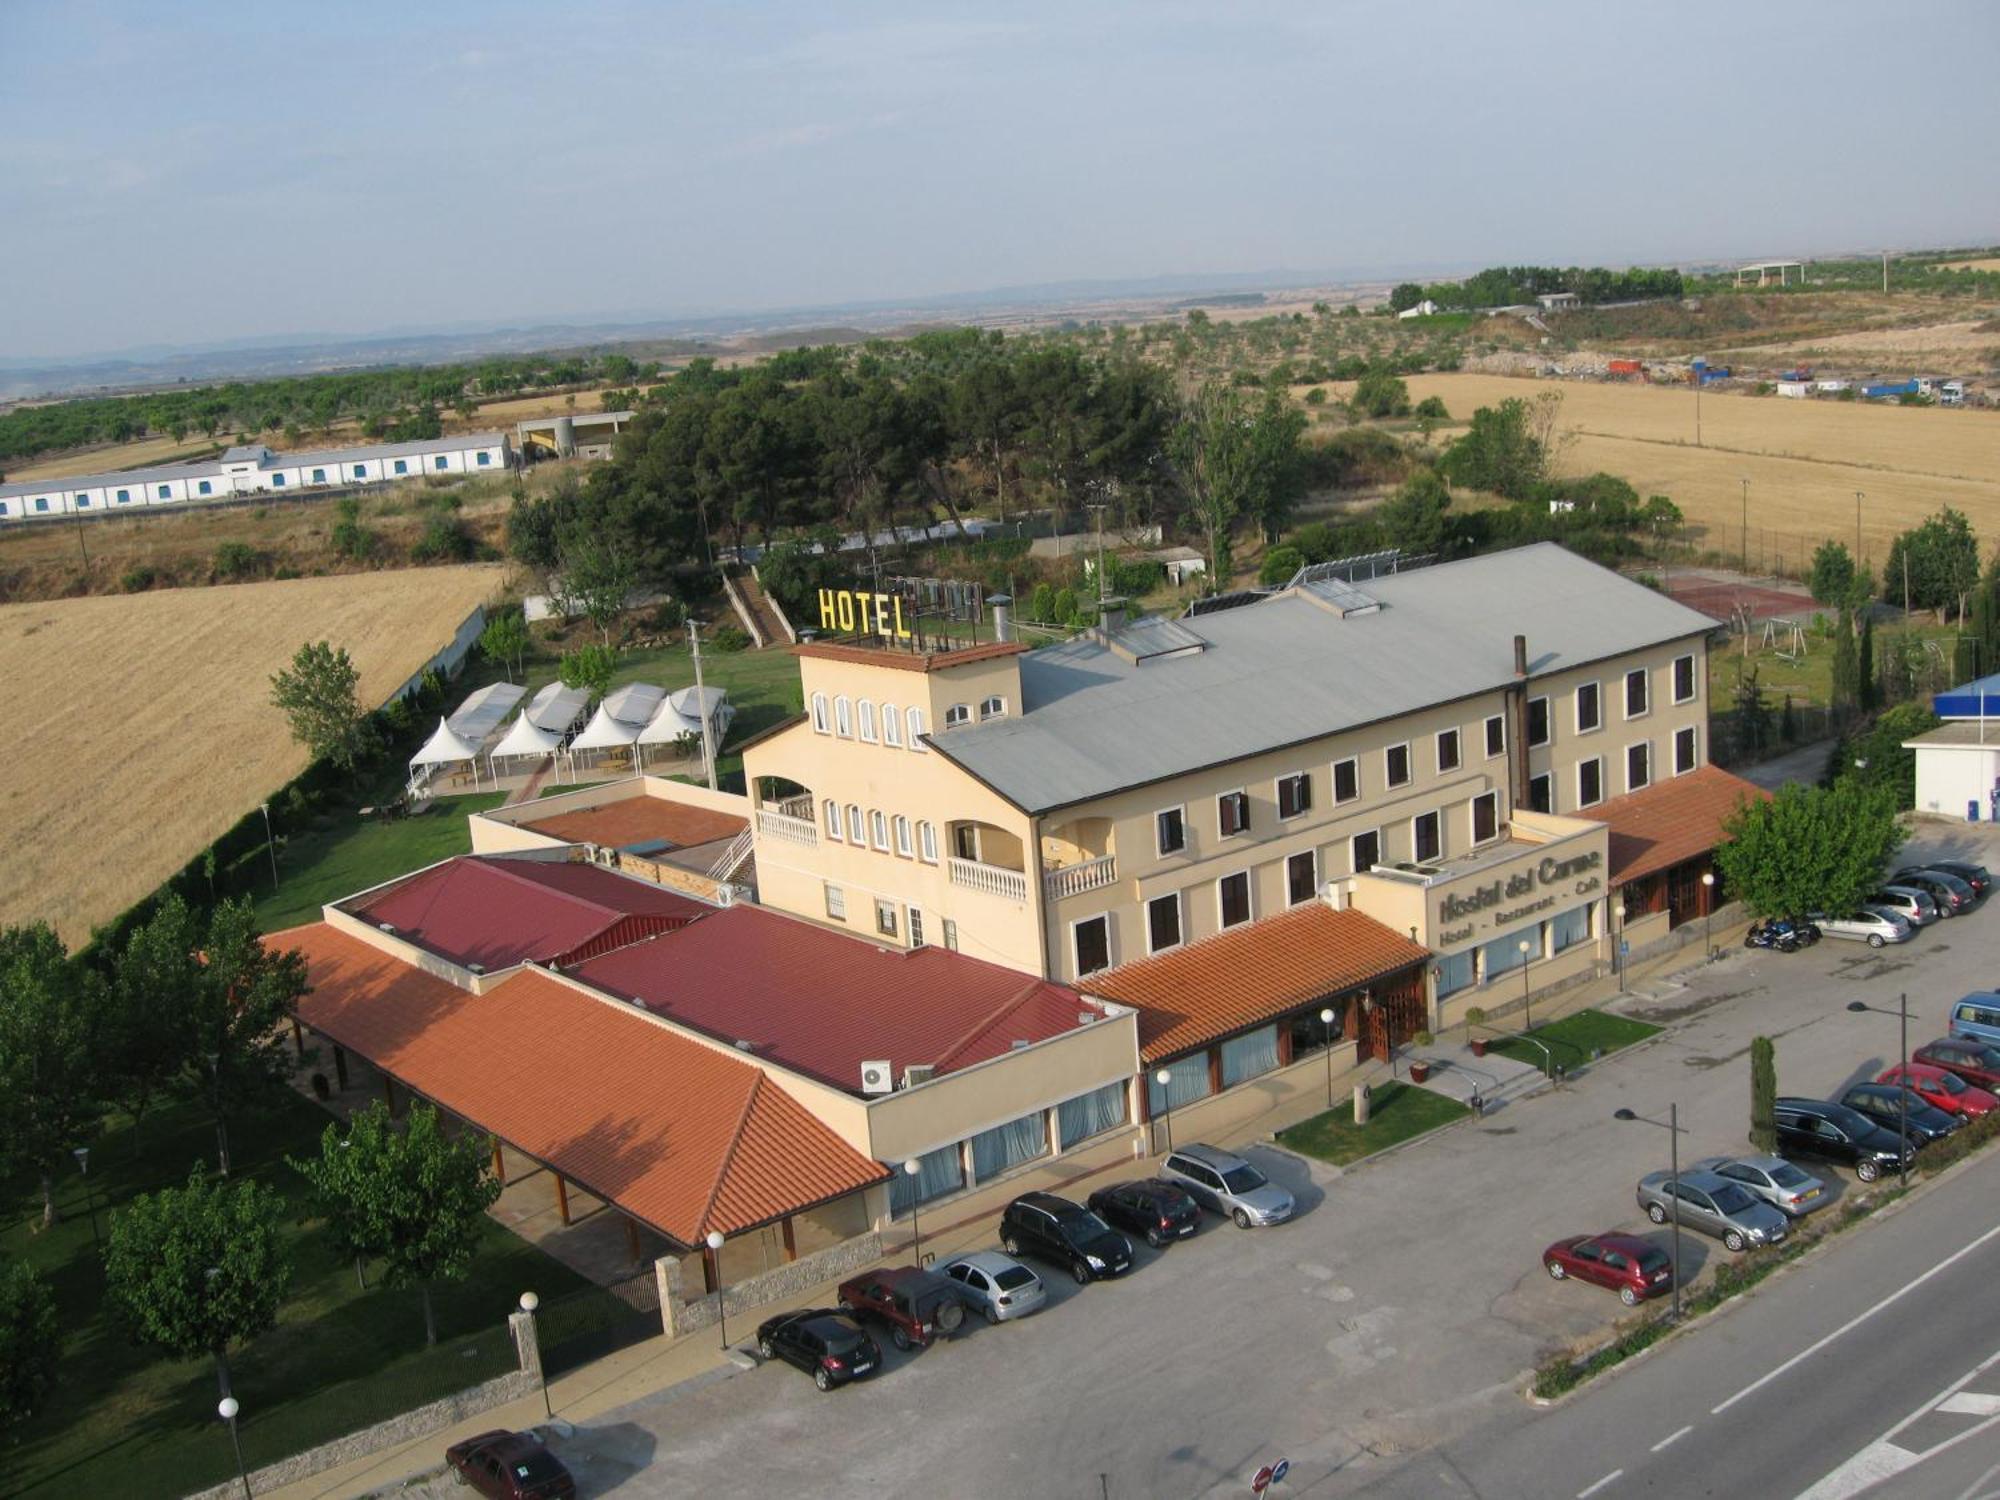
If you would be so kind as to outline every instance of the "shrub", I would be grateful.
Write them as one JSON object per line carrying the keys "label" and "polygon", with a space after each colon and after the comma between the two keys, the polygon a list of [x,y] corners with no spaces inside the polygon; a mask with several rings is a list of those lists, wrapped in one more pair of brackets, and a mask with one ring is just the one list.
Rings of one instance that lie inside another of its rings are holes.
{"label": "shrub", "polygon": [[684,626],[688,618],[687,604],[678,599],[670,597],[661,601],[654,610],[652,623],[655,629],[662,631],[672,631]]}
{"label": "shrub", "polygon": [[359,521],[359,501],[350,497],[338,502],[336,512],[337,519],[331,533],[330,541],[336,553],[351,560],[365,562],[373,554],[376,544],[376,535]]}
{"label": "shrub", "polygon": [[131,593],[146,591],[154,585],[157,575],[152,566],[138,565],[126,571],[121,579],[121,587],[124,592]]}
{"label": "shrub", "polygon": [[1037,622],[1049,622],[1053,617],[1056,591],[1052,585],[1045,581],[1037,584],[1028,601],[1027,618]]}
{"label": "shrub", "polygon": [[1077,595],[1073,589],[1065,587],[1055,593],[1049,618],[1053,623],[1066,624],[1077,614]]}
{"label": "shrub", "polygon": [[1377,418],[1407,415],[1411,409],[1407,386],[1402,379],[1385,371],[1372,370],[1359,379],[1351,403],[1354,409],[1368,416]]}
{"label": "shrub", "polygon": [[417,562],[461,562],[470,559],[474,546],[474,540],[462,521],[449,511],[440,511],[432,514],[421,537],[412,548],[411,557]]}
{"label": "shrub", "polygon": [[749,635],[739,627],[725,624],[716,628],[708,643],[711,649],[718,653],[729,654],[740,652],[750,648],[752,641]]}
{"label": "shrub", "polygon": [[1268,587],[1280,586],[1289,581],[1305,564],[1305,558],[1297,547],[1289,544],[1271,548],[1266,554],[1259,572],[1259,582]]}
{"label": "shrub", "polygon": [[1317,407],[1325,404],[1327,400],[1327,393],[1323,388],[1315,387],[1307,392],[1304,397],[1305,404]]}
{"label": "shrub", "polygon": [[228,541],[218,546],[212,559],[212,570],[217,579],[234,580],[250,576],[258,569],[262,561],[261,554],[248,544],[238,541]]}

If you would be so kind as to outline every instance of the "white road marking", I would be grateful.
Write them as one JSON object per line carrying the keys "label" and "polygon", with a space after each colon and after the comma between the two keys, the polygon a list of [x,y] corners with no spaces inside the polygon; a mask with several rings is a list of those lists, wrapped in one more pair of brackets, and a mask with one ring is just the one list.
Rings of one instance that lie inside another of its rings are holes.
{"label": "white road marking", "polygon": [[1652,1446],[1650,1451],[1658,1453],[1693,1430],[1693,1424],[1688,1424]]}
{"label": "white road marking", "polygon": [[1841,1337],[1902,1298],[2000,1234],[2000,1223],[1986,1232],[1797,1354],[1711,1409],[1711,1415],[1717,1415],[1786,1373]]}
{"label": "white road marking", "polygon": [[1578,1493],[1577,1500],[1585,1500],[1623,1476],[1624,1470],[1620,1468],[1612,1471],[1599,1479]]}
{"label": "white road marking", "polygon": [[1892,1443],[1878,1440],[1864,1448],[1799,1496],[1797,1500],[1845,1500],[1901,1472],[1917,1461],[1917,1455]]}
{"label": "white road marking", "polygon": [[1968,1415],[1984,1417],[2000,1414],[2000,1395],[1965,1392],[1960,1392],[1939,1403],[1935,1410],[1942,1413]]}

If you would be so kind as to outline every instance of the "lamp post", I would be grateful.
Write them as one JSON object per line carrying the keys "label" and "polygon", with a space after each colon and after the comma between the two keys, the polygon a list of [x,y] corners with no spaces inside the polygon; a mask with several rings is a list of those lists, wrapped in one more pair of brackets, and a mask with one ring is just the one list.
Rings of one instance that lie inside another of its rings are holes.
{"label": "lamp post", "polygon": [[1524,1031],[1532,1031],[1530,982],[1528,972],[1530,943],[1525,937],[1517,941],[1517,950],[1521,956],[1521,964],[1523,972],[1524,1002]]}
{"label": "lamp post", "polygon": [[1623,954],[1624,946],[1623,931],[1626,915],[1626,910],[1622,902],[1614,902],[1610,907],[1614,930],[1613,934],[1614,944],[1613,950],[1615,979],[1620,993],[1624,990],[1623,970],[1624,964]]}
{"label": "lamp post", "polygon": [[719,1231],[711,1230],[705,1237],[705,1242],[710,1253],[716,1287],[716,1302],[721,1334],[721,1347],[726,1352],[728,1348],[726,1325],[726,1306],[723,1293],[723,1283],[720,1253],[725,1238]]}
{"label": "lamp post", "polygon": [[1326,1060],[1327,1090],[1328,1107],[1329,1111],[1334,1107],[1332,1056],[1332,1026],[1337,1013],[1330,1007],[1323,1007],[1319,1013],[1324,1033],[1324,1049]]}
{"label": "lamp post", "polygon": [[1154,1073],[1154,1082],[1160,1087],[1162,1095],[1163,1115],[1168,1153],[1173,1152],[1173,1141],[1171,1127],[1171,1097],[1169,1091],[1172,1080],[1172,1070],[1163,1067]]}
{"label": "lamp post", "polygon": [[[1612,1117],[1617,1121],[1646,1123],[1670,1130],[1670,1180],[1678,1187],[1678,1104],[1670,1103],[1669,1121],[1663,1122],[1640,1116],[1628,1108],[1619,1108]],[[1681,1314],[1681,1289],[1679,1277],[1679,1264],[1681,1251],[1679,1198],[1677,1192],[1668,1195],[1671,1209],[1673,1278],[1671,1319],[1678,1321]]]}
{"label": "lamp post", "polygon": [[267,836],[267,849],[273,874],[274,892],[279,888],[279,877],[275,854],[275,847],[270,816],[269,802],[265,801],[261,805]]}
{"label": "lamp post", "polygon": [[219,1401],[217,1409],[219,1416],[227,1423],[240,1479],[246,1500],[253,1500],[252,1492],[244,1463],[237,1427],[237,1420],[241,1404],[232,1396],[226,1396]]}
{"label": "lamp post", "polygon": [[921,1163],[916,1157],[904,1160],[903,1171],[911,1179],[912,1195],[911,1201],[914,1250],[914,1256],[917,1266],[922,1267],[919,1191],[918,1179],[921,1171]]}
{"label": "lamp post", "polygon": [[1864,496],[1864,492],[1857,489],[1854,493],[1856,504],[1856,533],[1855,566],[1858,571],[1861,564],[1862,526],[1862,503]]}
{"label": "lamp post", "polygon": [[1742,494],[1742,509],[1740,539],[1740,549],[1743,559],[1742,567],[1744,572],[1748,573],[1747,538],[1747,514],[1748,492],[1750,481],[1745,475],[1741,478]]}
{"label": "lamp post", "polygon": [[88,1177],[89,1146],[78,1146],[72,1152],[86,1185],[87,1199],[94,1249],[101,1263],[102,1259],[102,1247],[94,1212],[94,1186]]}
{"label": "lamp post", "polygon": [[1909,1066],[1907,993],[1899,993],[1897,1010],[1873,1006],[1861,1001],[1850,1002],[1847,1007],[1850,1012],[1895,1015],[1899,1020],[1900,1034],[1899,1038],[1901,1070],[1898,1076],[1899,1132],[1903,1138],[1899,1156],[1899,1185],[1906,1190],[1908,1183],[1908,1166],[1910,1155],[1908,1136]]}
{"label": "lamp post", "polygon": [[537,1353],[537,1366],[540,1377],[540,1383],[545,1405],[545,1412],[549,1419],[553,1420],[553,1412],[547,1384],[546,1367],[541,1357],[537,1311],[539,1304],[538,1295],[531,1290],[522,1293],[519,1299],[519,1308],[529,1316],[535,1334]]}
{"label": "lamp post", "polygon": [[1705,957],[1713,959],[1715,951],[1712,942],[1712,922],[1713,890],[1715,879],[1713,871],[1704,871],[1700,878],[1703,889],[1704,933]]}

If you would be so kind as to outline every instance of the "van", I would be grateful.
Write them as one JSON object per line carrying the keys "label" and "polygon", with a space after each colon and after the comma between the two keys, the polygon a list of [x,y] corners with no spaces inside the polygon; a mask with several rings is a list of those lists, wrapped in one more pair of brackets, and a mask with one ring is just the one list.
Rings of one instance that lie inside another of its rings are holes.
{"label": "van", "polygon": [[1968,995],[1952,1007],[1949,1029],[1954,1036],[1969,1038],[2000,1046],[2000,993],[1988,991]]}

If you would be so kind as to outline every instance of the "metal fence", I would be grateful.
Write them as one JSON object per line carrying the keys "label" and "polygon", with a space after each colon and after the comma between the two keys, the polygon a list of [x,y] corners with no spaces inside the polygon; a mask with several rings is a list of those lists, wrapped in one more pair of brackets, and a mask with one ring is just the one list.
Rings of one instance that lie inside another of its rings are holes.
{"label": "metal fence", "polygon": [[654,1272],[649,1268],[611,1288],[588,1287],[542,1303],[537,1312],[537,1335],[544,1375],[549,1378],[663,1332]]}

